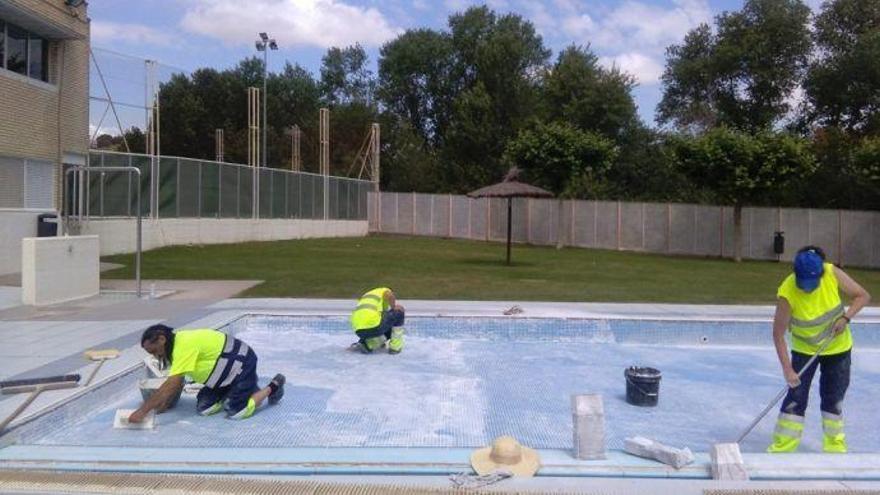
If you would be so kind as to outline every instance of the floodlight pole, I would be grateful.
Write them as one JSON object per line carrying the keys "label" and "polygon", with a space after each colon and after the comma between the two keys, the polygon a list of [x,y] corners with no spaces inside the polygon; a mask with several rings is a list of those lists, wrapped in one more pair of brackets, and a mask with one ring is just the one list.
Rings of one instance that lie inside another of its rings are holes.
{"label": "floodlight pole", "polygon": [[269,38],[268,34],[264,32],[259,32],[260,39],[256,41],[256,47],[258,51],[262,51],[264,56],[263,95],[263,113],[262,132],[263,136],[262,149],[262,166],[264,169],[267,165],[267,88],[268,66],[268,54],[269,50],[278,50],[277,41]]}
{"label": "floodlight pole", "polygon": [[263,89],[263,136],[263,140],[262,144],[263,148],[262,152],[263,156],[263,161],[262,165],[265,170],[267,163],[267,145],[266,141],[267,137],[267,89],[268,57],[268,48],[263,50],[264,54],[264,66]]}

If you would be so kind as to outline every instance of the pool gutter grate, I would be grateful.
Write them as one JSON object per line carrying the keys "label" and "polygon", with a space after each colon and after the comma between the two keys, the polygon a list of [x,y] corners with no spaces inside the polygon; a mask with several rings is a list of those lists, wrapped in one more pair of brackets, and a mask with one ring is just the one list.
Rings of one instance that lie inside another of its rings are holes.
{"label": "pool gutter grate", "polygon": [[880,490],[838,489],[840,490],[816,489],[805,489],[801,490],[797,489],[753,489],[745,488],[743,489],[707,489],[703,491],[703,495],[880,495]]}
{"label": "pool gutter grate", "polygon": [[[304,495],[342,494],[347,495],[428,495],[454,493],[474,493],[470,490],[439,487],[422,487],[397,484],[373,484],[339,483],[305,480],[273,480],[215,476],[127,474],[121,473],[79,473],[24,471],[0,471],[0,493],[18,492],[59,493],[75,494],[80,493],[106,493],[116,495],[142,494],[255,495],[285,494]],[[480,493],[493,494],[535,494],[532,490],[518,491],[479,489]]]}

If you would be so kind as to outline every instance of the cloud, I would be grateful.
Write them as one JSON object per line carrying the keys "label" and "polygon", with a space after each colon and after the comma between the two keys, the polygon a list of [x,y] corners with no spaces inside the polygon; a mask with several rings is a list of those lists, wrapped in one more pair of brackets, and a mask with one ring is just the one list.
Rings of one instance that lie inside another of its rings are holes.
{"label": "cloud", "polygon": [[447,10],[451,12],[457,12],[466,10],[472,3],[468,0],[444,0],[444,5]]}
{"label": "cloud", "polygon": [[591,17],[587,14],[579,14],[566,17],[562,22],[562,30],[566,33],[577,39],[581,39],[588,36],[591,32],[595,31],[596,27],[595,23]]}
{"label": "cloud", "polygon": [[627,0],[608,10],[593,9],[589,14],[568,0],[555,0],[556,7],[565,14],[559,18],[557,29],[563,35],[570,37],[575,44],[591,46],[601,57],[602,62],[607,65],[614,65],[637,77],[641,84],[655,84],[663,72],[665,48],[672,44],[681,42],[688,31],[703,22],[711,22],[712,13],[706,0],[673,0],[665,5],[661,5],[633,0]]}
{"label": "cloud", "polygon": [[580,19],[584,14],[567,17],[563,23],[563,27],[569,27],[565,33],[574,36],[584,36],[597,47],[607,47],[622,46],[631,48],[640,47],[662,52],[668,44],[680,42],[688,31],[702,22],[710,22],[712,17],[710,8],[705,0],[674,0],[671,8],[634,1],[623,2],[611,11],[588,26]]}
{"label": "cloud", "polygon": [[378,46],[396,36],[401,30],[394,27],[376,8],[366,8],[347,4],[338,0],[248,0],[245,8],[240,0],[191,0],[185,4],[187,9],[181,23],[187,31],[219,39],[232,44],[252,44],[259,32],[267,32],[276,39],[282,47],[301,46],[313,46],[324,48],[335,46],[345,46],[359,43],[367,47]]}
{"label": "cloud", "polygon": [[664,65],[654,57],[638,52],[630,52],[610,57],[600,57],[599,62],[609,68],[615,66],[628,73],[636,77],[639,82],[644,85],[648,85],[657,83],[664,70]]}
{"label": "cloud", "polygon": [[112,136],[116,136],[120,135],[118,127],[114,126],[101,126],[99,129],[96,125],[89,123],[89,136],[98,136],[106,134]]}
{"label": "cloud", "polygon": [[431,6],[429,2],[426,0],[413,0],[412,6],[417,10],[422,11],[427,11],[431,10]]}
{"label": "cloud", "polygon": [[92,21],[90,29],[91,33],[91,41],[94,43],[107,43],[126,42],[142,44],[161,45],[168,45],[171,41],[171,35],[143,25],[130,23],[121,23],[98,21]]}

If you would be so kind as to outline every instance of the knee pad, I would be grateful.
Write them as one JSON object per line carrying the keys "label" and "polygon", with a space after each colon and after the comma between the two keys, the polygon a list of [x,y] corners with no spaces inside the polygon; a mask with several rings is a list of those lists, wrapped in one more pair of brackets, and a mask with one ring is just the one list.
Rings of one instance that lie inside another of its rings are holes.
{"label": "knee pad", "polygon": [[256,405],[255,401],[251,398],[249,398],[247,404],[244,408],[239,411],[234,413],[230,412],[228,416],[229,419],[246,419],[252,416],[256,409]]}
{"label": "knee pad", "polygon": [[377,337],[373,337],[368,339],[364,342],[366,349],[370,352],[374,351],[380,348],[385,344],[386,340],[384,336],[379,336]]}
{"label": "knee pad", "polygon": [[200,415],[207,416],[215,414],[219,412],[223,409],[223,405],[222,401],[218,401],[210,405],[204,407],[200,407],[198,411]]}

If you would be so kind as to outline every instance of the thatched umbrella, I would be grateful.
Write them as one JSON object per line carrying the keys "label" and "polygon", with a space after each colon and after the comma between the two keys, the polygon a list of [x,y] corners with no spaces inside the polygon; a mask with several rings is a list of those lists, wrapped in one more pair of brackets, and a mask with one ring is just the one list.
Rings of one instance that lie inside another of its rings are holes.
{"label": "thatched umbrella", "polygon": [[505,176],[502,182],[479,189],[468,193],[468,197],[479,198],[490,198],[494,197],[507,198],[507,240],[506,263],[510,266],[511,250],[512,198],[517,197],[535,197],[540,198],[553,197],[552,193],[541,188],[517,181],[520,171],[517,167],[512,167]]}

